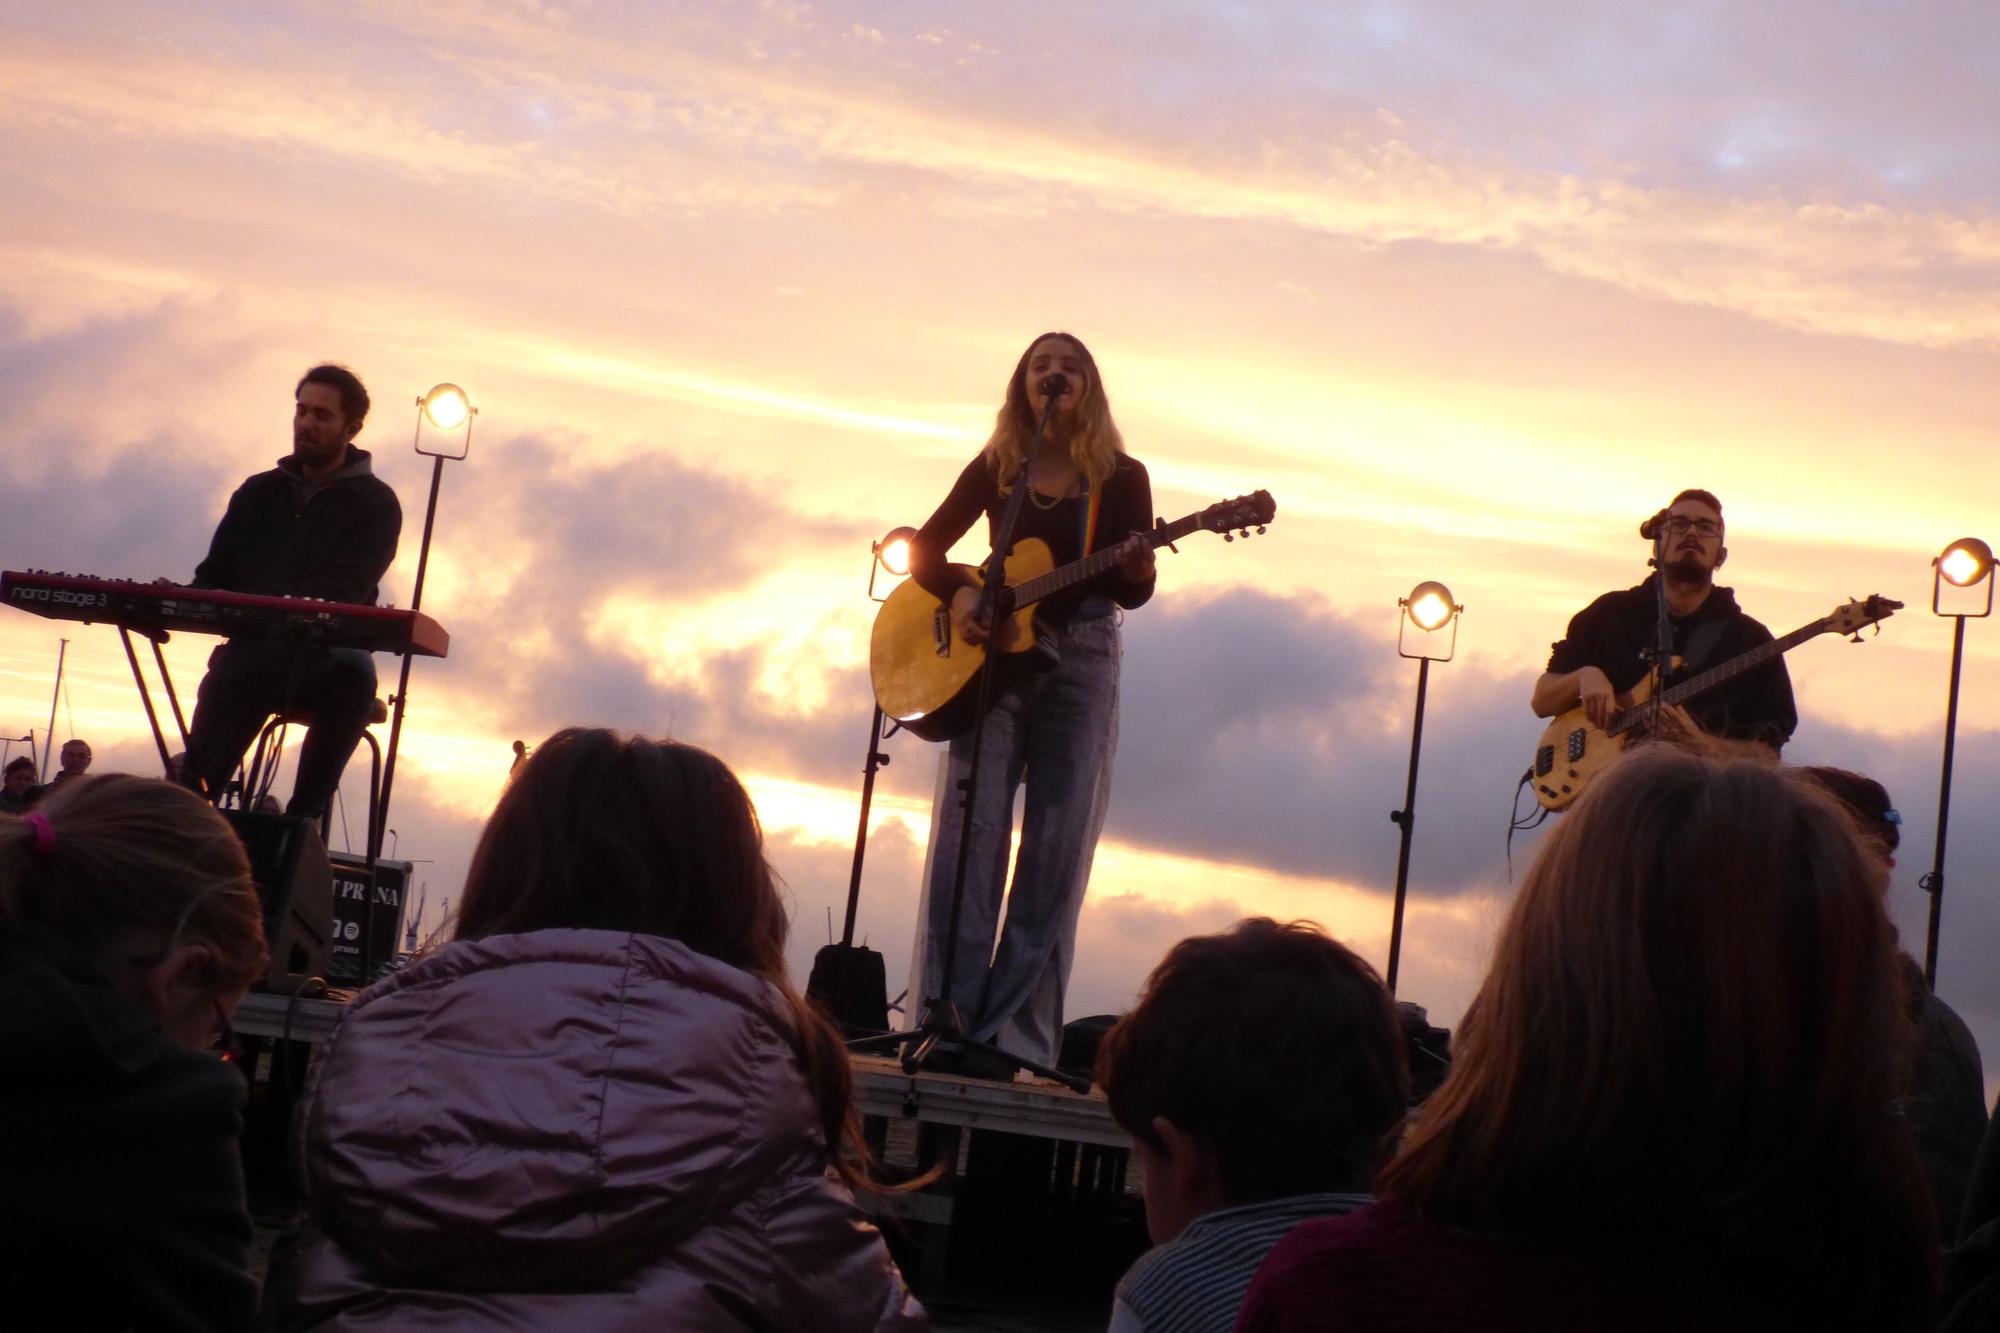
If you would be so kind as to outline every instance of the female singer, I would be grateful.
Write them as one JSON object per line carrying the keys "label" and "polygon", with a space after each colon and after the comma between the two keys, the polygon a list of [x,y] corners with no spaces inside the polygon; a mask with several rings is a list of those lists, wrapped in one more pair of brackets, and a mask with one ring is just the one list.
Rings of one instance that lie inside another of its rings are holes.
{"label": "female singer", "polygon": [[[1037,604],[1038,639],[1057,661],[1046,673],[1005,673],[995,681],[995,702],[979,724],[984,731],[950,995],[969,1035],[1036,1062],[1053,1065],[1060,1047],[1064,993],[1073,959],[1076,926],[1107,804],[1115,743],[1121,651],[1118,608],[1136,609],[1154,592],[1155,564],[1151,545],[1141,535],[1154,521],[1149,478],[1143,465],[1126,455],[1093,358],[1080,340],[1064,332],[1036,338],[1015,366],[992,436],[912,542],[912,573],[921,586],[948,605],[955,628],[970,643],[983,643],[993,628],[978,618],[979,590],[945,562],[948,549],[984,514],[990,537],[1014,487],[1029,487],[1012,543],[1033,537],[1048,543],[1057,568],[1098,550],[1117,550],[1111,570]],[[947,793],[935,811],[920,999],[941,999],[961,823],[957,784],[970,773],[974,735],[970,731],[951,741]],[[1027,792],[1021,846],[996,953],[1015,795],[1025,773]],[[964,1072],[1003,1077],[1012,1071],[969,1054]],[[1024,478],[1024,458],[1046,410],[1048,421],[1042,447]]]}

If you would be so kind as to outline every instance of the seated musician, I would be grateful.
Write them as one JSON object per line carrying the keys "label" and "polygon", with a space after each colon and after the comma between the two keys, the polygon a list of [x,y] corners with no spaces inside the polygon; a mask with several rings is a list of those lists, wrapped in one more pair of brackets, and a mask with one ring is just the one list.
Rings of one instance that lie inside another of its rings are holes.
{"label": "seated musician", "polygon": [[[293,451],[273,468],[249,477],[234,493],[191,586],[372,605],[398,546],[402,514],[393,490],[372,473],[369,453],[352,445],[369,409],[369,396],[358,377],[341,366],[317,365],[296,385]],[[376,690],[375,664],[367,651],[238,635],[215,649],[198,695],[182,780],[217,799],[266,719],[275,711],[309,721],[288,813],[316,818],[324,814],[369,718]]]}
{"label": "seated musician", "polygon": [[[1664,571],[1675,655],[1684,665],[1666,676],[1666,685],[1673,685],[1773,640],[1762,623],[1741,612],[1732,589],[1714,584],[1714,574],[1727,557],[1721,502],[1708,490],[1690,489],[1678,493],[1670,507],[1641,527],[1641,535],[1651,537],[1654,522],[1665,524]],[[1571,620],[1564,640],[1554,644],[1547,670],[1535,684],[1531,703],[1536,716],[1553,717],[1581,705],[1592,724],[1602,727],[1619,706],[1616,700],[1644,680],[1651,667],[1645,654],[1657,637],[1657,571],[1638,586],[1601,595]],[[1791,683],[1781,655],[1688,700],[1678,719],[1720,738],[1758,743],[1777,753],[1798,724]]]}

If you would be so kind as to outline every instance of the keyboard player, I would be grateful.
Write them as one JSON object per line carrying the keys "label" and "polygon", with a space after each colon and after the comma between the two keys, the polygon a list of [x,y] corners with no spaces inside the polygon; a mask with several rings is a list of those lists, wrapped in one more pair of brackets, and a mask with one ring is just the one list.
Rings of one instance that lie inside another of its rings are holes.
{"label": "keyboard player", "polygon": [[[372,473],[370,454],[352,444],[368,413],[369,397],[359,378],[341,365],[318,365],[296,385],[292,452],[271,469],[249,477],[234,492],[191,586],[372,605],[399,543],[402,510],[392,489]],[[277,711],[309,722],[288,812],[317,819],[324,814],[369,718],[377,685],[372,657],[364,650],[240,635],[215,648],[198,692],[183,779],[213,799],[220,794],[268,717]]]}

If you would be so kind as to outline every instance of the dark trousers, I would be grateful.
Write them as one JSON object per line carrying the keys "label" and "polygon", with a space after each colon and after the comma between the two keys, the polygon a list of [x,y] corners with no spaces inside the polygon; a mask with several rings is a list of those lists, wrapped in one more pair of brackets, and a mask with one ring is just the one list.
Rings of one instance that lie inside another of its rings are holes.
{"label": "dark trousers", "polygon": [[330,649],[271,641],[229,640],[214,650],[198,692],[184,774],[191,785],[197,782],[210,794],[221,791],[270,715],[277,713],[308,723],[288,813],[317,818],[326,812],[344,769],[368,722],[378,681],[371,655],[358,649]]}

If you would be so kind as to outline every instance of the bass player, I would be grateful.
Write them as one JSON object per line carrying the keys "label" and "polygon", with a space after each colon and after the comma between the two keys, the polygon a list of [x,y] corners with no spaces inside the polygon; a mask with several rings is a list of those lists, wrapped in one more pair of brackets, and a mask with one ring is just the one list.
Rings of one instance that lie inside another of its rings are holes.
{"label": "bass player", "polygon": [[[1664,567],[1635,587],[1602,595],[1571,619],[1565,638],[1554,644],[1546,672],[1535,682],[1531,704],[1536,715],[1547,719],[1581,705],[1592,724],[1602,728],[1619,706],[1617,699],[1645,679],[1651,667],[1645,652],[1656,640],[1657,606],[1656,581],[1664,574],[1676,656],[1683,664],[1662,682],[1669,685],[1773,641],[1766,626],[1741,611],[1732,589],[1715,585],[1714,574],[1727,557],[1721,501],[1708,490],[1686,489],[1667,508],[1641,525],[1640,535],[1652,540],[1659,524],[1666,532]],[[1788,672],[1781,655],[1687,702],[1684,717],[1712,736],[1760,744],[1776,755],[1793,733],[1798,720]]]}

